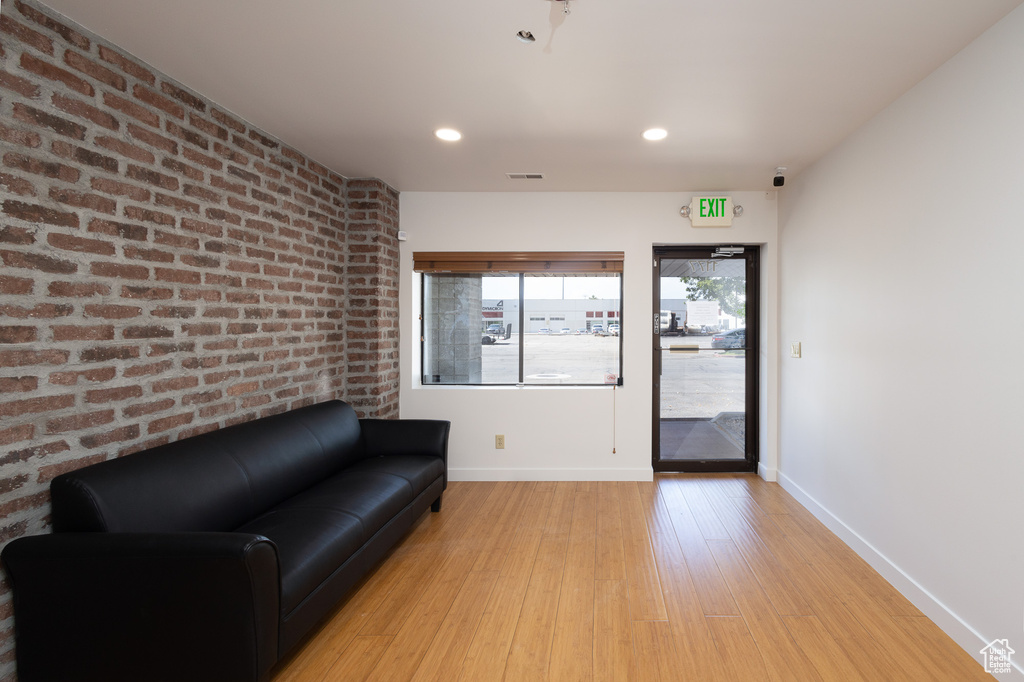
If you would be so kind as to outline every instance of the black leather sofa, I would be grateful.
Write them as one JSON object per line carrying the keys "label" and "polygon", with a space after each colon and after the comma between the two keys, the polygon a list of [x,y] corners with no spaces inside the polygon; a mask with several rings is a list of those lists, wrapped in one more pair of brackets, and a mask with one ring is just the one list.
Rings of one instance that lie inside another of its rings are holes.
{"label": "black leather sofa", "polygon": [[447,480],[448,421],[358,419],[350,405],[335,400],[225,428],[64,474],[51,481],[53,534],[16,538],[1,554],[13,591],[17,665],[20,682],[61,681],[265,681],[272,666],[297,644],[382,557],[429,507],[438,512]]}

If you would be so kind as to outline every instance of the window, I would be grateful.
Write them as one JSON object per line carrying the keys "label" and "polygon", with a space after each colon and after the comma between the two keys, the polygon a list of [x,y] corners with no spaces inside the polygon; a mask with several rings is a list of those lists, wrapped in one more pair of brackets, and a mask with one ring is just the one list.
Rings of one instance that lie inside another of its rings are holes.
{"label": "window", "polygon": [[[502,254],[458,253],[415,253],[413,268],[423,276],[421,353],[424,385],[598,385],[616,382],[621,375],[621,337],[589,322],[596,301],[604,309],[614,309],[616,319],[621,317],[622,253],[530,253]],[[502,318],[484,314],[501,309]]]}

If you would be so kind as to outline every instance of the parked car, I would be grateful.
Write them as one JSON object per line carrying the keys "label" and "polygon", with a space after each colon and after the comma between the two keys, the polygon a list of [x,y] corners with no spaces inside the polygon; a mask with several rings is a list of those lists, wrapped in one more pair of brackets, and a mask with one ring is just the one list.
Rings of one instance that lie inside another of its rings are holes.
{"label": "parked car", "polygon": [[575,332],[576,335],[580,335],[587,334],[588,330],[584,328],[577,328]]}
{"label": "parked car", "polygon": [[542,334],[550,334],[551,332],[550,328],[544,327],[539,329],[539,333]]}
{"label": "parked car", "polygon": [[502,331],[502,325],[498,323],[493,323],[487,326],[487,334],[500,334]]}
{"label": "parked car", "polygon": [[590,331],[594,334],[604,334],[603,324],[593,324]]}
{"label": "parked car", "polygon": [[561,334],[570,334],[572,330],[568,327],[562,327],[560,331]]}
{"label": "parked car", "polygon": [[716,333],[712,336],[711,347],[718,349],[745,348],[745,328],[741,328],[729,331]]}
{"label": "parked car", "polygon": [[620,324],[610,324],[608,328],[609,333],[614,336],[618,336],[620,332]]}

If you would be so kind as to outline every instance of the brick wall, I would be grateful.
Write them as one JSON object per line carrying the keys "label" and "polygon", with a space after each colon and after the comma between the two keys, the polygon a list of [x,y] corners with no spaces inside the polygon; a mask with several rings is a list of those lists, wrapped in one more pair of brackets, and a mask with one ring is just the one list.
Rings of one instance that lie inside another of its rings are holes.
{"label": "brick wall", "polygon": [[[59,473],[162,443],[326,399],[345,398],[365,416],[397,417],[398,371],[398,194],[380,181],[343,178],[40,4],[3,0],[0,18],[0,542],[48,529],[48,482]],[[0,678],[13,679],[13,636],[9,589],[0,585]]]}

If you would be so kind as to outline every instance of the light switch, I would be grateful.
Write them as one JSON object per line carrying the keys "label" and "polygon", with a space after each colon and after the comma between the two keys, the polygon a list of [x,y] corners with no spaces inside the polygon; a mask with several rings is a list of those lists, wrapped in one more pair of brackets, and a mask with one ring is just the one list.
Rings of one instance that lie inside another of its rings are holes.
{"label": "light switch", "polygon": [[791,343],[791,357],[796,358],[801,358],[801,342]]}

